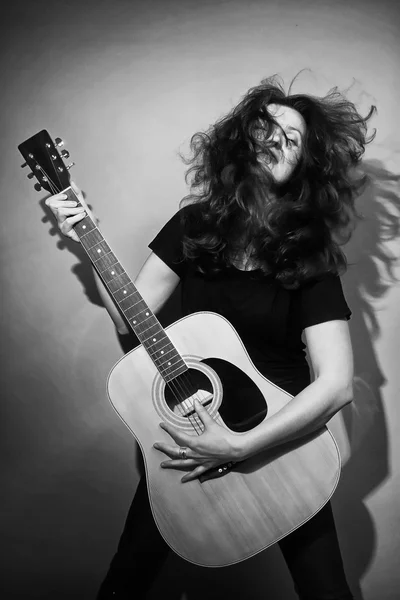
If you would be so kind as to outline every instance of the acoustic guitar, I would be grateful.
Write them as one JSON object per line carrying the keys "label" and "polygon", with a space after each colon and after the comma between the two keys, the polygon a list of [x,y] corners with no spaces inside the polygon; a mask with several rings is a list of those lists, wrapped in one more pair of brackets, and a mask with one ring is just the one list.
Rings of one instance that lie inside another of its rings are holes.
{"label": "acoustic guitar", "polygon": [[[108,376],[107,389],[111,404],[135,438],[142,452],[146,471],[148,492],[153,516],[161,534],[169,545],[179,556],[197,565],[213,567],[230,565],[251,557],[295,530],[320,510],[334,492],[340,473],[340,457],[335,440],[326,427],[304,438],[258,454],[242,462],[226,464],[198,479],[181,484],[181,471],[160,469],[161,454],[152,447],[155,440],[171,442],[170,437],[158,426],[161,420],[194,436],[202,434],[203,425],[193,408],[193,399],[197,397],[212,417],[234,431],[245,432],[281,409],[292,397],[264,377],[255,367],[233,326],[222,316],[209,312],[199,312],[183,318],[163,329],[89,215],[74,226],[81,243],[107,289],[139,340],[141,344],[118,361]],[[79,201],[70,185],[69,168],[63,161],[70,156],[58,137],[54,143],[47,131],[43,130],[18,146],[31,171],[28,176],[37,180],[36,187],[54,194],[62,191],[70,200]]]}

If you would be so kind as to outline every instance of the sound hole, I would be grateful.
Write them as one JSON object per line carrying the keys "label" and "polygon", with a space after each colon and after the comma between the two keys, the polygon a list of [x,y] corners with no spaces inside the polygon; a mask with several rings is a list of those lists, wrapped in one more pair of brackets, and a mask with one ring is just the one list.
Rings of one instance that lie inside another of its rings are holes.
{"label": "sound hole", "polygon": [[265,418],[268,409],[265,398],[259,388],[249,376],[240,369],[231,363],[222,359],[214,358],[208,358],[201,361],[209,366],[217,373],[221,380],[223,388],[223,399],[219,411],[223,419],[230,429],[237,432],[248,431],[257,425]]}
{"label": "sound hole", "polygon": [[189,370],[166,384],[165,391],[165,401],[171,411],[179,416],[187,418],[194,414],[193,402],[194,398],[201,402],[206,409],[213,399],[213,390],[211,382],[205,373],[193,368],[189,368]]}
{"label": "sound hole", "polygon": [[[234,431],[241,432],[251,429],[260,423],[265,417],[267,413],[267,404],[261,391],[251,378],[239,368],[227,361],[217,358],[208,358],[201,361],[217,373],[222,383],[222,402],[218,410],[228,427]],[[186,372],[165,385],[165,401],[171,411],[178,416],[188,418],[194,414],[193,403],[194,398],[198,399],[206,409],[213,401],[213,387],[208,375],[195,368],[190,368]]]}

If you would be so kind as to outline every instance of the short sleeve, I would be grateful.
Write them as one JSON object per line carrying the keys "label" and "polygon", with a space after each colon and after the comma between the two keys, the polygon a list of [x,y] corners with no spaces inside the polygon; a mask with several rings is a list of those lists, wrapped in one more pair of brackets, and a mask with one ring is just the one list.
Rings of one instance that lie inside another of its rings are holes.
{"label": "short sleeve", "polygon": [[182,209],[173,215],[171,219],[166,223],[152,241],[147,246],[169,267],[181,278],[184,274],[187,266],[184,258],[183,251],[182,241],[184,229],[182,219]]}
{"label": "short sleeve", "polygon": [[300,292],[300,299],[301,325],[302,329],[314,325],[332,320],[343,319],[349,319],[352,313],[345,299],[340,278],[338,275],[328,274],[319,278],[315,282],[307,284]]}

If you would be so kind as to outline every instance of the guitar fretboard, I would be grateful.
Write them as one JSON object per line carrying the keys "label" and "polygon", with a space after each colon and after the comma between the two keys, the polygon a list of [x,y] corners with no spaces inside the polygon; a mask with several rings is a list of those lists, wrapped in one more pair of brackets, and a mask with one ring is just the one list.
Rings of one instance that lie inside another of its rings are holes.
{"label": "guitar fretboard", "polygon": [[[122,312],[141,343],[146,350],[164,380],[169,382],[189,369],[172,343],[158,320],[146,303],[105,240],[91,217],[87,216],[76,224],[74,228],[83,247],[100,276],[109,292]],[[68,200],[76,201],[80,205],[79,200],[70,187],[62,191],[68,196]]]}

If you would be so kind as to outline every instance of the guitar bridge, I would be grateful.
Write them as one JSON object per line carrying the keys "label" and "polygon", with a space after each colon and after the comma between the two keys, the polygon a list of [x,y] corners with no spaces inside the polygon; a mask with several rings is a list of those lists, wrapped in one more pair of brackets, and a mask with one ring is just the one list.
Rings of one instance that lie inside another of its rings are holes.
{"label": "guitar bridge", "polygon": [[174,412],[178,413],[182,416],[187,418],[195,414],[194,403],[194,399],[201,403],[203,407],[207,407],[211,403],[214,395],[204,390],[198,390],[197,392],[176,405]]}

